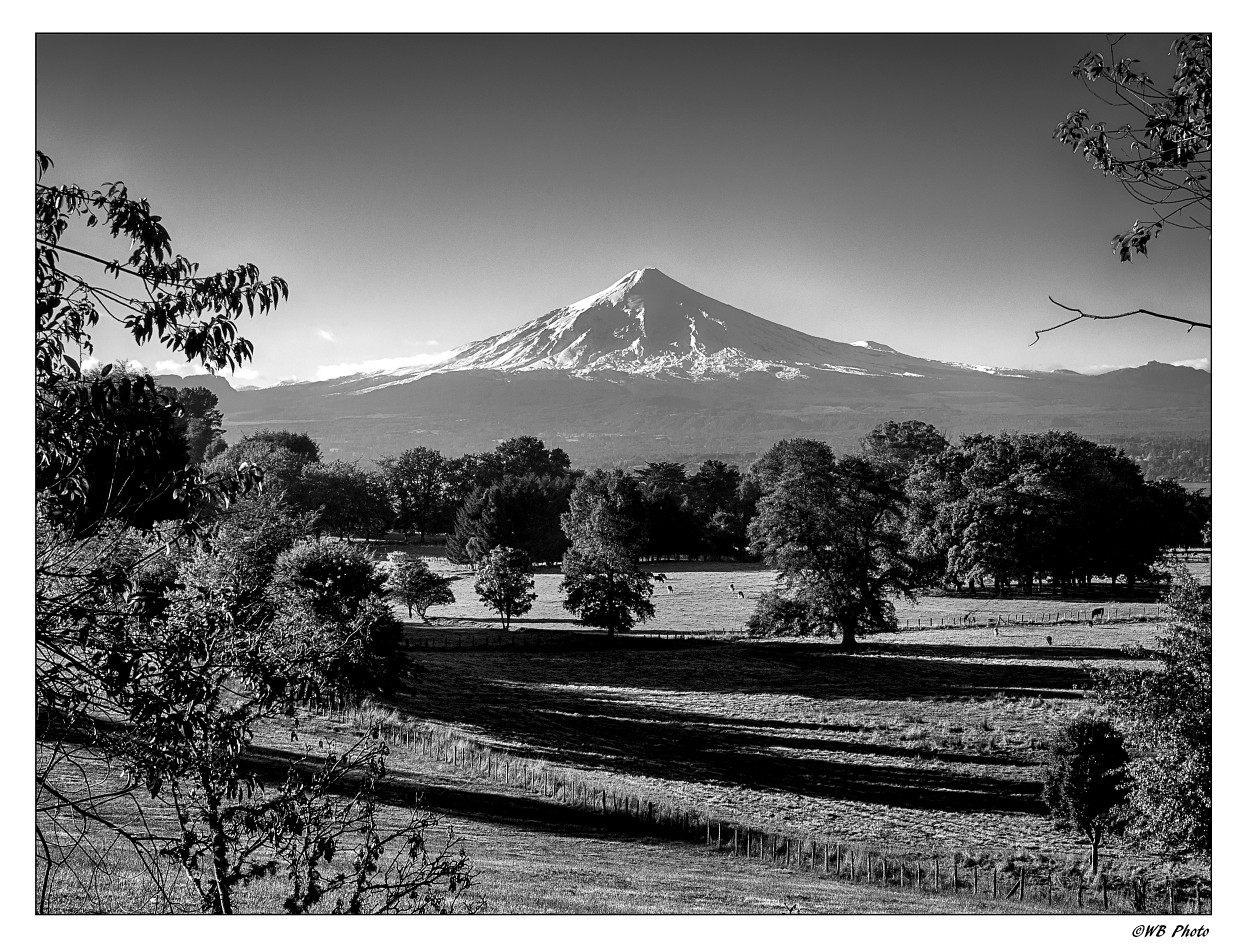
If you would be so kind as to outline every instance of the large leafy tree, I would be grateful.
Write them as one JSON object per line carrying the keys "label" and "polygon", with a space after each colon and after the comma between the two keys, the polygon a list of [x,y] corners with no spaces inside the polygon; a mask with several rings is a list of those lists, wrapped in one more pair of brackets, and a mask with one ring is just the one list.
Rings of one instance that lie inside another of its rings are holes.
{"label": "large leafy tree", "polygon": [[840,630],[844,650],[854,650],[861,636],[895,628],[894,598],[913,594],[915,566],[906,553],[906,543],[900,528],[905,496],[894,478],[879,466],[857,455],[837,460],[827,445],[796,452],[783,464],[769,491],[760,499],[758,513],[748,529],[754,550],[779,571],[777,594],[788,602],[790,613],[797,607],[807,612],[807,625],[827,633]]}
{"label": "large leafy tree", "polygon": [[654,559],[668,558],[675,559],[683,555],[690,556],[698,554],[702,545],[697,517],[690,499],[690,491],[684,467],[679,462],[651,462],[634,472],[634,479],[638,482],[642,496],[645,539],[643,554]]}
{"label": "large leafy tree", "polygon": [[444,476],[446,459],[439,451],[426,447],[415,447],[395,456],[385,456],[377,463],[387,488],[395,516],[395,527],[402,532],[419,532],[423,544],[427,533],[439,528],[446,517],[447,497]]}
{"label": "large leafy tree", "polygon": [[458,511],[447,543],[448,555],[457,562],[474,562],[470,545],[475,539],[478,552],[485,552],[498,545],[524,550],[533,563],[558,563],[569,545],[560,527],[560,517],[567,509],[574,482],[571,476],[554,477],[530,475],[508,476],[486,487],[475,490]]}
{"label": "large leafy tree", "polygon": [[[50,380],[43,390],[45,397],[36,421],[37,443],[43,439],[82,444],[82,452],[74,455],[50,454],[37,469],[37,489],[43,494],[48,512],[81,536],[93,531],[106,519],[117,519],[145,529],[157,521],[184,517],[189,511],[187,485],[195,480],[187,470],[190,459],[185,434],[186,419],[174,398],[153,387],[151,378],[140,370],[111,369],[107,372],[91,368],[74,378]],[[66,408],[86,391],[108,392],[107,410],[84,411]]]}
{"label": "large leafy tree", "polygon": [[162,388],[182,409],[184,421],[182,427],[189,463],[200,464],[228,449],[224,440],[223,415],[217,407],[218,396],[207,388],[195,386],[178,389]]}
{"label": "large leafy tree", "polygon": [[741,555],[747,544],[746,527],[753,512],[748,512],[739,495],[743,479],[739,468],[718,459],[707,459],[689,478],[689,502],[696,518],[704,551],[718,557],[735,557]]}
{"label": "large leafy tree", "polygon": [[[1212,38],[1210,34],[1187,34],[1174,41],[1169,52],[1177,59],[1170,86],[1158,83],[1141,68],[1140,60],[1118,54],[1118,40],[1110,39],[1107,52],[1089,51],[1071,70],[1104,104],[1120,113],[1116,120],[1094,120],[1085,108],[1072,111],[1054,129],[1054,137],[1078,154],[1097,172],[1118,182],[1145,213],[1126,230],[1113,237],[1112,244],[1121,261],[1129,262],[1137,255],[1146,255],[1149,243],[1168,228],[1211,233],[1212,191]],[[1052,297],[1050,301],[1076,315],[1035,335],[1084,319],[1116,319],[1139,314],[1209,329],[1210,323],[1141,308],[1118,314],[1100,315],[1060,303]]]}
{"label": "large leafy tree", "polygon": [[[102,317],[116,320],[140,344],[153,341],[213,371],[237,367],[253,354],[237,325],[245,314],[265,313],[288,296],[282,279],[263,280],[252,264],[205,276],[193,262],[176,253],[160,217],[117,182],[99,190],[43,183],[52,162],[36,153],[36,543],[35,554],[37,906],[47,909],[57,873],[84,856],[91,876],[107,870],[99,856],[122,840],[166,899],[161,866],[173,860],[200,894],[202,909],[226,914],[249,879],[278,875],[293,886],[283,907],[302,912],[323,905],[344,911],[450,908],[471,879],[465,859],[426,847],[428,821],[418,818],[396,833],[380,831],[373,809],[384,752],[375,734],[318,765],[310,747],[276,787],[248,753],[254,727],[292,708],[301,684],[320,677],[331,686],[336,676],[326,665],[382,626],[368,595],[331,631],[313,603],[284,630],[271,597],[257,572],[275,566],[292,538],[281,528],[261,539],[255,528],[283,507],[253,511],[254,518],[214,520],[214,513],[256,480],[250,461],[209,473],[184,468],[167,490],[189,512],[176,522],[142,532],[106,516],[66,531],[54,514],[85,507],[93,482],[92,453],[110,446],[130,464],[169,433],[147,414],[128,414],[135,402],[163,405],[151,379],[107,365],[85,372],[92,331]],[[73,245],[74,227],[98,228],[127,245],[125,256],[110,260]],[[147,826],[140,787],[177,815],[178,831],[172,836]],[[352,860],[330,865],[338,847],[355,848]],[[311,632],[337,632],[338,650]],[[107,779],[110,763],[121,763],[121,781]],[[333,797],[355,778],[354,796]],[[116,817],[128,800],[136,819]],[[127,516],[126,505],[113,505],[109,517]],[[157,497],[136,490],[137,504]]]}
{"label": "large leafy tree", "polygon": [[890,466],[897,471],[901,479],[905,479],[912,465],[922,459],[936,456],[950,446],[948,440],[931,424],[917,420],[899,422],[891,420],[878,425],[861,440],[861,450],[865,457]]}
{"label": "large leafy tree", "polygon": [[630,630],[636,621],[648,619],[655,614],[650,600],[653,589],[650,577],[637,565],[645,543],[643,498],[636,482],[620,469],[609,471],[597,470],[581,477],[570,498],[569,509],[560,519],[570,545],[563,559],[564,578],[561,585],[566,610],[575,613],[584,624],[605,629],[609,636]]}
{"label": "large leafy tree", "polygon": [[342,537],[364,537],[370,540],[384,533],[394,518],[385,482],[379,474],[364,471],[347,461],[336,460],[328,463],[316,462],[303,467],[296,482],[287,489],[288,497],[295,506],[313,514],[315,531]]}
{"label": "large leafy tree", "polygon": [[1149,655],[1158,660],[1158,668],[1142,671],[1111,669],[1099,675],[1100,691],[1110,708],[1125,727],[1130,742],[1139,751],[1126,768],[1131,781],[1128,802],[1131,813],[1129,828],[1134,835],[1179,854],[1210,855],[1212,842],[1212,642],[1211,603],[1206,591],[1187,573],[1177,576],[1166,601],[1166,623]]}

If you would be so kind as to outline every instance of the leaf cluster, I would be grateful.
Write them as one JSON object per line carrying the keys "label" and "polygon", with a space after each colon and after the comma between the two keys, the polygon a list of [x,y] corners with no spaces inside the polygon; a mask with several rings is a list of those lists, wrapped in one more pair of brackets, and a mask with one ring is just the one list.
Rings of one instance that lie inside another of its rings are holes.
{"label": "leaf cluster", "polygon": [[1140,68],[1140,60],[1116,57],[1116,41],[1110,41],[1108,55],[1091,50],[1073,67],[1073,76],[1082,79],[1096,96],[1103,87],[1109,87],[1108,97],[1098,96],[1104,104],[1127,113],[1127,121],[1117,124],[1093,120],[1085,109],[1073,111],[1055,128],[1054,137],[1080,155],[1100,174],[1117,179],[1134,199],[1152,209],[1154,218],[1135,221],[1130,229],[1113,237],[1113,246],[1122,261],[1130,261],[1135,254],[1145,255],[1150,241],[1161,233],[1165,226],[1209,231],[1212,202],[1212,47],[1210,34],[1189,34],[1176,39],[1169,51],[1177,60],[1170,87],[1162,87]]}

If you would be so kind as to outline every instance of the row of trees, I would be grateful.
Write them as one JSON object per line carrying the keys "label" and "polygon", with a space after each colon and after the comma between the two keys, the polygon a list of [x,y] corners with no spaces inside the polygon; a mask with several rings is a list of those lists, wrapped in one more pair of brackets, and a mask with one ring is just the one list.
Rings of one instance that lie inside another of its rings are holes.
{"label": "row of trees", "polygon": [[1015,581],[1028,592],[1045,580],[1063,589],[1075,583],[1088,584],[1095,576],[1132,584],[1152,577],[1152,566],[1169,547],[1202,545],[1210,514],[1210,497],[1185,490],[1174,481],[1145,482],[1138,466],[1118,449],[1094,443],[1067,431],[1036,434],[971,435],[938,450],[936,444],[904,465],[908,513],[905,528],[911,553],[921,566],[924,580],[956,586],[991,583],[997,588]]}

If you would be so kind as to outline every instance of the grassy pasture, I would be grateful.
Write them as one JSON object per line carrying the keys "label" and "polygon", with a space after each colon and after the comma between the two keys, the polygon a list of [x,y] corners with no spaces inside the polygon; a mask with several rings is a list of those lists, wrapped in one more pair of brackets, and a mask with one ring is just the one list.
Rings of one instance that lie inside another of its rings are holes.
{"label": "grassy pasture", "polygon": [[[1052,730],[1083,709],[1084,664],[1125,661],[1116,649],[1148,631],[1144,624],[1068,631],[1071,642],[1048,648],[1040,636],[1008,642],[987,632],[901,633],[875,640],[863,654],[843,655],[828,642],[711,642],[657,649],[638,642],[608,649],[583,632],[584,646],[533,650],[417,651],[415,685],[396,705],[405,715],[451,727],[495,747],[567,767],[626,792],[771,830],[892,846],[904,851],[1024,850],[1076,857],[1084,851],[1079,840],[1054,830],[1039,804],[1040,764]],[[392,762],[433,779],[445,765],[402,756]]]}
{"label": "grassy pasture", "polygon": [[[587,784],[777,833],[862,845],[897,854],[1048,856],[1060,864],[1087,856],[1081,839],[1054,829],[1038,801],[1041,761],[1054,729],[1087,707],[1088,667],[1133,662],[1120,649],[1153,638],[1156,623],[1016,625],[997,629],[911,629],[868,639],[861,654],[844,655],[828,640],[743,641],[736,634],[774,574],[750,565],[659,564],[669,579],[656,585],[656,619],[609,647],[604,634],[577,626],[559,604],[557,571],[540,572],[534,612],[518,621],[520,646],[514,647],[473,593],[469,572],[435,560],[455,581],[456,605],[430,611],[432,622],[406,621],[413,670],[401,695],[381,712],[396,721],[429,724]],[[792,871],[582,820],[567,807],[398,743],[387,762],[391,780],[407,794],[424,787],[427,803],[463,840],[480,871],[478,892],[493,912],[1040,912],[1047,907],[881,888]],[[92,881],[111,911],[150,911],[151,883],[116,849]],[[1003,610],[1034,615],[1109,605],[1111,600],[1003,599]],[[900,606],[900,618],[936,618],[968,611],[967,600],[933,597]],[[300,740],[339,741],[359,728],[314,716],[301,722]],[[280,762],[289,750],[289,728],[277,724],[256,736],[260,753]],[[255,885],[242,904],[246,911],[274,911],[280,903],[275,885]],[[71,878],[60,877],[62,911],[91,911]],[[484,646],[467,650],[414,647],[439,635]],[[677,642],[646,638],[658,631],[698,637]],[[1112,846],[1103,852],[1113,864],[1130,858]],[[145,805],[144,820],[161,819]]]}

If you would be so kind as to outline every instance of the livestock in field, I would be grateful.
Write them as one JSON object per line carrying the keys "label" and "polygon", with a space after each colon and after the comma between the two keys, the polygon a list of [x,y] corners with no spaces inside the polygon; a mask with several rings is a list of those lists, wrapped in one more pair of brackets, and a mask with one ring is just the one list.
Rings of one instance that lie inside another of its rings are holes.
{"label": "livestock in field", "polygon": [[1102,621],[1106,612],[1102,606],[1091,610],[1090,619],[1091,624],[1095,621]]}
{"label": "livestock in field", "polygon": [[737,595],[739,599],[744,599],[744,592],[742,591],[737,591]]}

